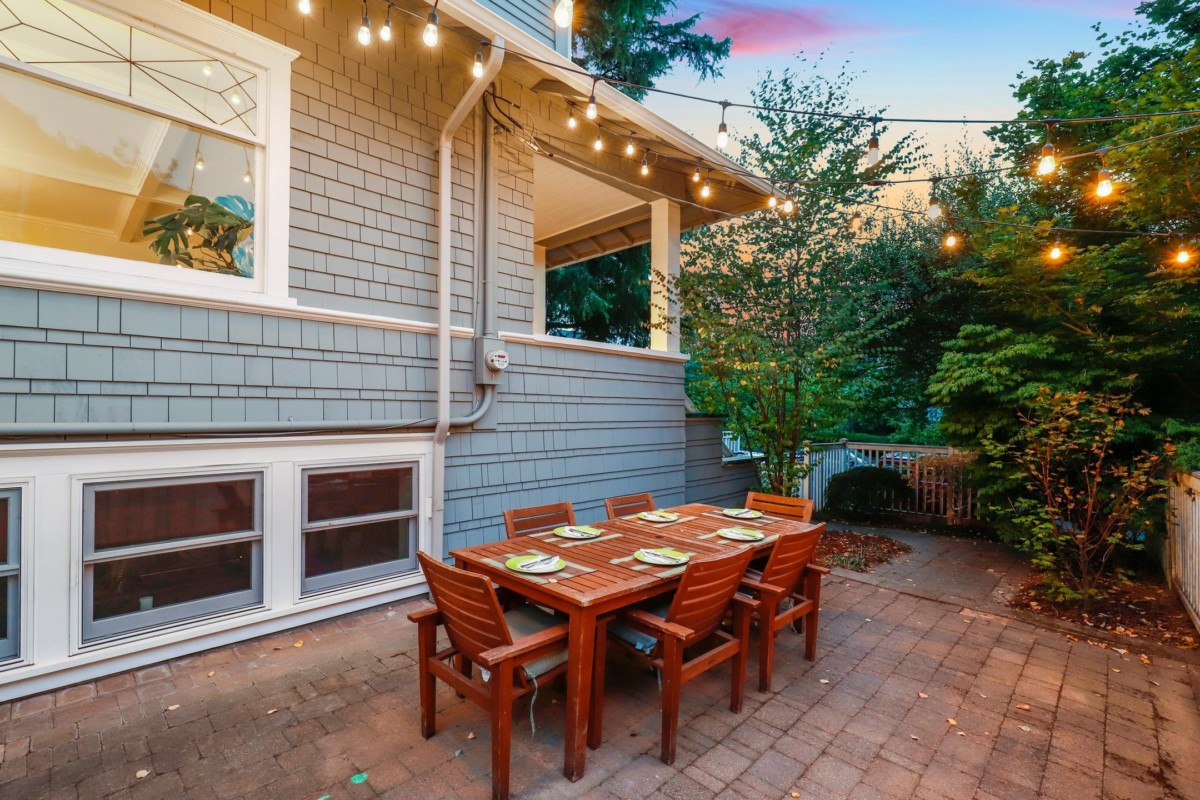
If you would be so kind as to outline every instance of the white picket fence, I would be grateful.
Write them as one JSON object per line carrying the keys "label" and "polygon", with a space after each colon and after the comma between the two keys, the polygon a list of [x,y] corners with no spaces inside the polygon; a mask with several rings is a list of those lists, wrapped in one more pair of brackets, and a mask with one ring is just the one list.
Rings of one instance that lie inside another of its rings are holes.
{"label": "white picket fence", "polygon": [[1180,473],[1173,476],[1170,486],[1170,510],[1168,516],[1168,576],[1196,625],[1200,630],[1200,473]]}

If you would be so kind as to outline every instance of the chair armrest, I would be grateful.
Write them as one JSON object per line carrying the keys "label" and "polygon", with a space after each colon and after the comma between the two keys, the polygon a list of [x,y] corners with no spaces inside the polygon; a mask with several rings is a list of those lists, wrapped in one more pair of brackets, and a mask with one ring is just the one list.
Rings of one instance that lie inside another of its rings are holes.
{"label": "chair armrest", "polygon": [[[761,605],[760,601],[735,594],[733,597],[733,605],[741,607],[748,611],[756,611]],[[770,586],[768,583],[763,586]]]}
{"label": "chair armrest", "polygon": [[668,622],[663,618],[640,609],[631,609],[620,614],[619,619],[624,622],[632,623],[632,627],[646,629],[650,632],[668,635],[681,640],[686,639],[693,634],[693,630],[677,624]]}
{"label": "chair armrest", "polygon": [[440,623],[441,619],[441,613],[436,606],[431,605],[412,612],[407,615],[408,620],[418,624],[432,622],[436,624]]}
{"label": "chair armrest", "polygon": [[786,597],[789,591],[782,587],[743,577],[741,581],[741,587],[756,591],[762,594]]}
{"label": "chair armrest", "polygon": [[504,660],[515,660],[519,662],[522,656],[527,656],[532,652],[567,638],[569,626],[563,623],[523,638],[511,645],[504,645],[490,649],[480,654],[476,660],[479,665],[490,669]]}
{"label": "chair armrest", "polygon": [[805,573],[810,572],[822,575],[826,575],[830,574],[831,569],[810,563],[805,566]]}

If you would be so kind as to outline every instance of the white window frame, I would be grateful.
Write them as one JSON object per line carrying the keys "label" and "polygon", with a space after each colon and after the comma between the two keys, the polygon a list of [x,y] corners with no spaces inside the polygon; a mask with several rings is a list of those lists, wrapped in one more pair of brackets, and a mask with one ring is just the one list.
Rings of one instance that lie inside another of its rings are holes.
{"label": "white window frame", "polygon": [[50,289],[81,289],[151,297],[219,300],[240,299],[250,302],[269,300],[288,306],[296,303],[288,297],[288,262],[289,258],[291,63],[300,53],[177,0],[70,0],[80,6],[257,74],[258,82],[259,125],[256,136],[235,135],[202,119],[121,95],[0,56],[0,69],[9,69],[186,124],[255,146],[261,155],[256,161],[255,275],[251,278],[202,272],[23,243],[0,240],[0,283]]}
{"label": "white window frame", "polygon": [[[394,578],[415,572],[418,568],[416,554],[420,548],[420,463],[416,460],[368,461],[327,465],[303,465],[300,470],[298,551],[300,555],[298,579],[301,597],[307,597],[324,592],[349,588],[366,583]],[[316,474],[328,474],[360,470],[406,468],[412,471],[412,500],[410,509],[323,520],[314,523],[309,520],[308,476]],[[410,557],[311,577],[304,575],[308,534],[368,523],[393,520],[409,520]]]}
{"label": "white window frame", "polygon": [[[101,643],[127,635],[142,634],[149,630],[184,624],[194,624],[200,619],[261,606],[263,602],[263,572],[265,477],[264,470],[235,471],[231,470],[172,477],[159,477],[111,481],[90,481],[83,484],[82,604],[81,608],[82,640],[85,645]],[[172,486],[212,482],[222,480],[251,480],[254,484],[254,517],[252,530],[215,534],[95,550],[95,496],[97,492],[139,487]],[[106,562],[246,542],[252,543],[251,588],[97,620],[93,616],[94,565]]]}
{"label": "white window frame", "polygon": [[22,577],[21,573],[23,517],[22,512],[22,491],[20,487],[8,487],[0,487],[0,498],[8,499],[8,552],[0,554],[0,590],[7,593],[7,636],[0,639],[0,663],[19,660],[21,655],[23,606],[22,601]]}

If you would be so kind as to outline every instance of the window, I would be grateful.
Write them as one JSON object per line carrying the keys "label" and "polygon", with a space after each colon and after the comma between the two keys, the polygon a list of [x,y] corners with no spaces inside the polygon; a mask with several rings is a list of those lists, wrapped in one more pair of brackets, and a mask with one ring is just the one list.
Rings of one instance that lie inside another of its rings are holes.
{"label": "window", "polygon": [[20,493],[14,489],[0,489],[0,660],[7,660],[19,656],[20,576],[19,572],[21,528]]}
{"label": "window", "polygon": [[83,639],[88,642],[262,603],[262,476],[260,472],[187,478],[84,485],[84,546]]}
{"label": "window", "polygon": [[[251,35],[202,12],[157,0],[113,4],[120,12],[58,0],[4,0],[0,5],[0,143],[0,258],[40,260],[69,271],[78,267],[93,270],[88,279],[151,277],[164,285],[181,282],[240,292],[268,291],[263,262],[268,259],[263,209],[279,196],[267,188],[282,174],[286,191],[287,132],[269,131],[270,114],[263,103],[287,86],[290,76],[269,83],[271,67],[222,56],[213,43]],[[257,48],[237,48],[256,55],[283,50],[256,36]],[[286,192],[271,223],[286,223]],[[122,12],[148,14],[155,27]]]}
{"label": "window", "polygon": [[306,594],[395,575],[416,569],[417,509],[416,464],[398,464],[312,469],[303,472],[302,550],[303,554],[302,593]]}

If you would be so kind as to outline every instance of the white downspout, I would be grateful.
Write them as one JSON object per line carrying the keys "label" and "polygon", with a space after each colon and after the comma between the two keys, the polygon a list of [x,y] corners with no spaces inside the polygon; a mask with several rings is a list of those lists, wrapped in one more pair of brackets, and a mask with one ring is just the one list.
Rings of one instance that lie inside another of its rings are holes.
{"label": "white downspout", "polygon": [[[432,470],[432,537],[430,548],[433,555],[442,557],[443,523],[445,504],[445,444],[451,423],[450,408],[451,344],[452,210],[452,166],[453,142],[458,129],[478,102],[500,69],[504,59],[504,39],[497,36],[492,39],[482,76],[475,79],[446,120],[438,139],[438,345],[437,424],[435,429]],[[477,229],[477,235],[487,234]]]}

